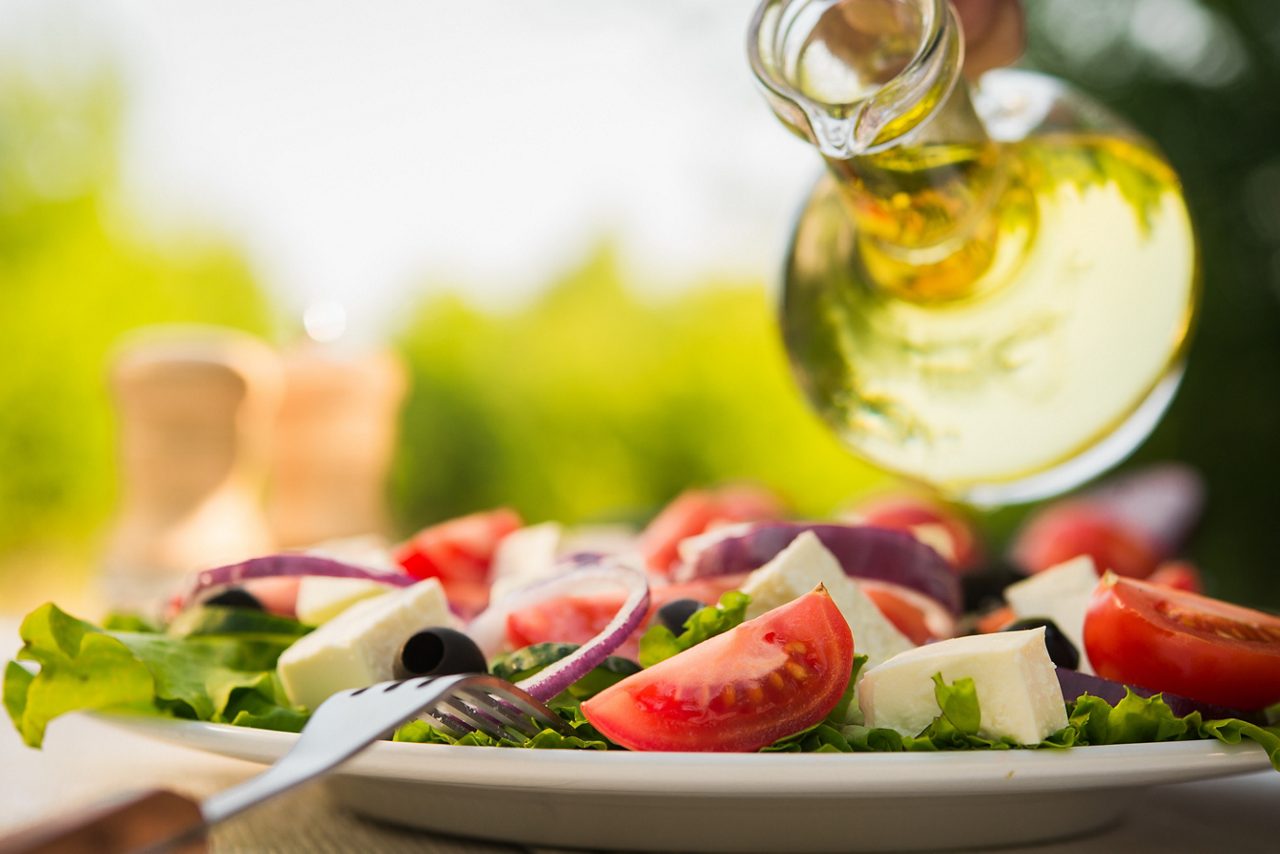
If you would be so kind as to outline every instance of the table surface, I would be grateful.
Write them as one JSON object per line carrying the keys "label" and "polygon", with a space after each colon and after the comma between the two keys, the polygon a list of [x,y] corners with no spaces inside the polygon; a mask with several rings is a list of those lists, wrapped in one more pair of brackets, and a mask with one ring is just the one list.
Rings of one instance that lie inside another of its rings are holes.
{"label": "table surface", "polygon": [[[200,799],[260,771],[261,766],[150,740],[83,716],[70,715],[51,724],[43,751],[27,749],[7,721],[0,722],[0,835],[25,824],[125,791],[159,786]],[[1004,851],[1067,854],[1086,851],[1169,852],[1197,851],[1274,852],[1280,849],[1280,773],[1268,771],[1219,780],[1151,788],[1145,792],[1125,822],[1097,836]],[[211,834],[213,852],[442,852],[472,854],[525,850],[505,845],[435,836],[376,824],[344,812],[329,797],[323,785],[310,784],[221,825]],[[16,623],[0,619],[0,654],[16,648]]]}

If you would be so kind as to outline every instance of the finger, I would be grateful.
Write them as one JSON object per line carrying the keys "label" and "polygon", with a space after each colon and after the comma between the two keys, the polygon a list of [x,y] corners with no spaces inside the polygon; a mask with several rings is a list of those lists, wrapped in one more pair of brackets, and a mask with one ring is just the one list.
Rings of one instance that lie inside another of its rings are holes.
{"label": "finger", "polygon": [[953,0],[965,37],[966,51],[964,72],[967,76],[975,77],[990,69],[1012,63],[1020,56],[1025,45],[1025,22],[1020,0]]}

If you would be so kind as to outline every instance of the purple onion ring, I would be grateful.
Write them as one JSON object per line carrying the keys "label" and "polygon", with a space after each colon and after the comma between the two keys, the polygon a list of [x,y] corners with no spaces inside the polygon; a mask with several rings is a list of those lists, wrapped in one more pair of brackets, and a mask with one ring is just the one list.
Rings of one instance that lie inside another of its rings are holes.
{"label": "purple onion ring", "polygon": [[199,595],[213,589],[219,589],[258,579],[281,577],[325,576],[330,577],[367,579],[398,587],[410,586],[420,580],[404,573],[368,568],[319,556],[294,553],[285,553],[250,559],[240,563],[203,570],[197,574],[189,588],[179,600],[181,609],[196,601]]}
{"label": "purple onion ring", "polygon": [[642,624],[647,614],[650,598],[648,581],[643,573],[610,556],[591,555],[566,558],[566,562],[579,563],[578,567],[556,576],[514,591],[489,607],[468,625],[467,632],[487,656],[495,655],[504,643],[507,618],[511,613],[544,601],[568,595],[586,595],[598,588],[611,589],[624,588],[628,595],[616,615],[596,636],[569,655],[517,684],[533,696],[544,701],[550,700],[600,664]]}

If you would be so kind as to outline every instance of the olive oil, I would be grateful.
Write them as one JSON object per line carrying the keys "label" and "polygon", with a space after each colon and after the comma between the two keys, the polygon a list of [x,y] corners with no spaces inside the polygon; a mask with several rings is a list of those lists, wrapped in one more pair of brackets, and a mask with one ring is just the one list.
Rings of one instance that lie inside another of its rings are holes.
{"label": "olive oil", "polygon": [[1198,287],[1196,241],[1176,176],[1152,145],[1104,110],[1052,78],[1024,71],[989,72],[972,96],[961,74],[964,41],[946,0],[764,0],[756,13],[748,46],[751,62],[772,109],[785,124],[816,147],[828,167],[797,221],[785,273],[781,327],[794,372],[809,401],[852,451],[886,469],[923,481],[956,498],[986,505],[1040,498],[1072,487],[1121,459],[1150,431],[1171,399],[1180,378]]}
{"label": "olive oil", "polygon": [[[1173,171],[1140,142],[1116,137],[1059,135],[1000,145],[1005,185],[990,215],[952,251],[931,264],[912,251],[928,241],[931,212],[950,197],[927,178],[938,167],[954,174],[964,157],[920,151],[918,175],[909,178],[911,151],[897,155],[904,179],[890,196],[863,193],[860,204],[890,210],[855,210],[835,176],[821,181],[798,223],[786,276],[782,321],[787,346],[798,380],[819,413],[851,448],[882,467],[929,482],[959,497],[1025,479],[1072,460],[1120,428],[1179,366],[1190,323],[1196,280],[1196,252],[1192,229]],[[882,220],[887,234],[854,225]],[[942,186],[965,179],[949,173]]]}

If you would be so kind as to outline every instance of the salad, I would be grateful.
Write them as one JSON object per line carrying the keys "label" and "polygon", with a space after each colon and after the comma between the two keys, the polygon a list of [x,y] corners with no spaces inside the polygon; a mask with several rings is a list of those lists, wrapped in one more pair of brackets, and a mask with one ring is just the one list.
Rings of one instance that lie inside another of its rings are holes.
{"label": "salad", "polygon": [[744,486],[685,493],[638,534],[524,524],[516,513],[502,508],[433,525],[394,549],[354,540],[202,571],[170,602],[162,620],[114,614],[96,626],[46,603],[22,621],[23,647],[4,672],[4,706],[24,741],[38,748],[50,720],[76,710],[126,711],[298,732],[319,703],[335,692],[397,677],[487,670],[518,684],[554,709],[564,726],[514,741],[454,732],[434,719],[415,720],[394,733],[398,741],[508,747],[613,750],[817,752],[1056,749],[1087,745],[1198,739],[1258,742],[1280,771],[1280,618],[1201,595],[1195,568],[1175,558],[1201,507],[1199,483],[1191,472],[1168,466],[1139,473],[1040,511],[1014,540],[1009,560],[991,560],[969,521],[950,508],[910,495],[876,499],[837,519],[817,523],[790,521],[777,498]]}

